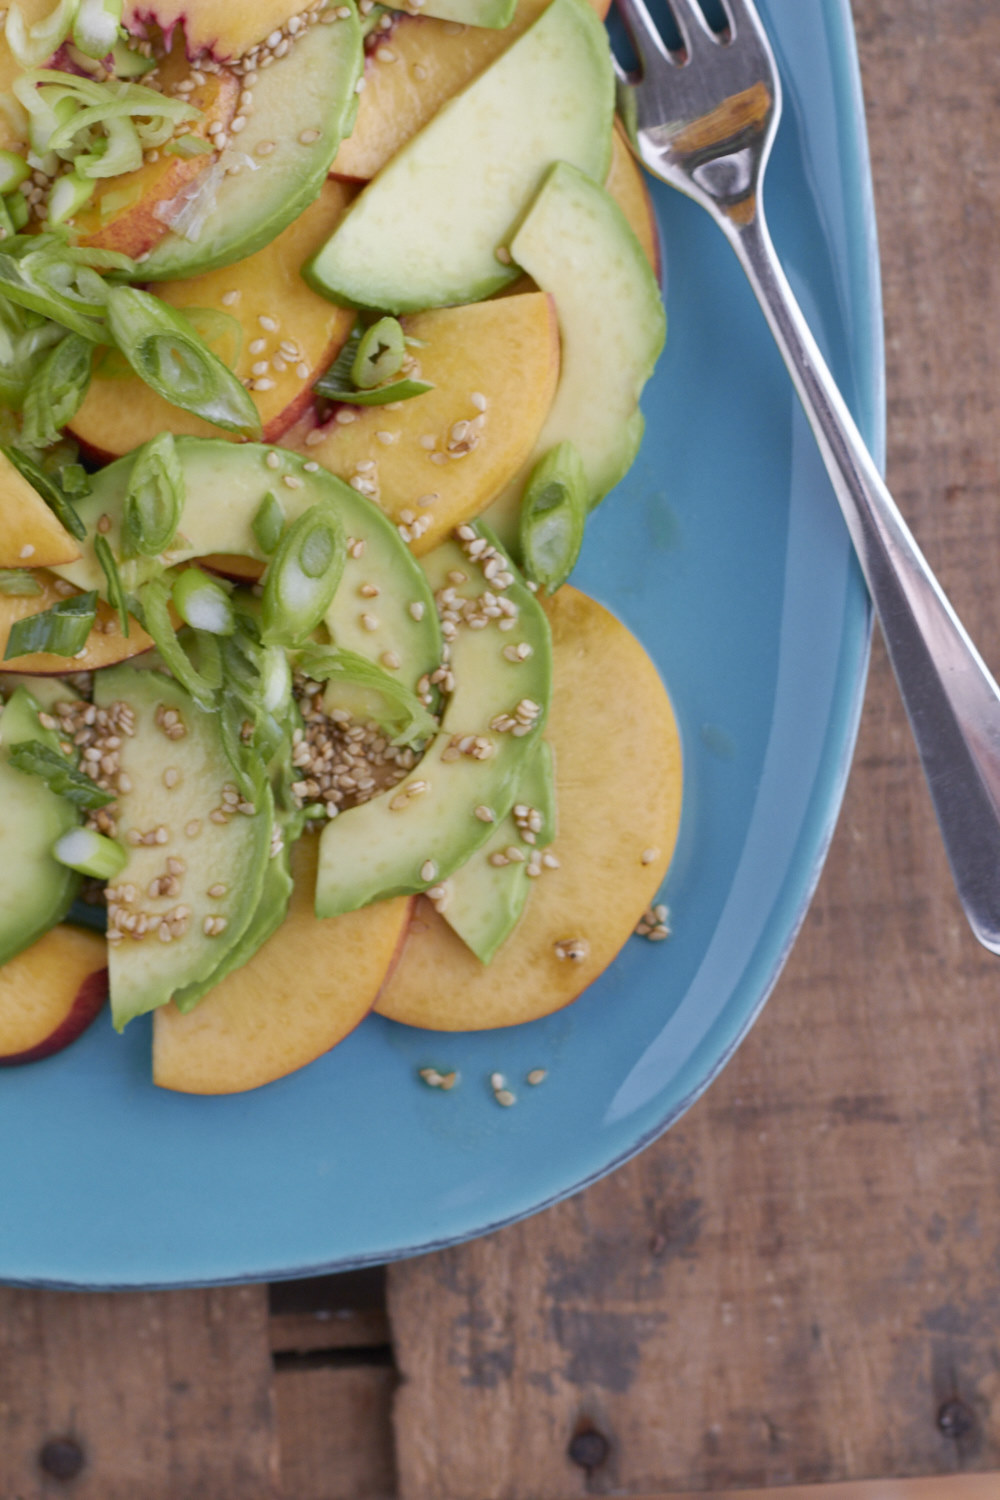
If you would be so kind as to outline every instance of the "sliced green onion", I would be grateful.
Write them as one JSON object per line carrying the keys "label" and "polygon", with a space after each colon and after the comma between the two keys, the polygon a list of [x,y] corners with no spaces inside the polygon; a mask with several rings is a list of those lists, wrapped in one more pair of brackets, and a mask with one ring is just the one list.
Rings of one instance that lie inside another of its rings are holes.
{"label": "sliced green onion", "polygon": [[64,496],[72,502],[87,497],[91,492],[90,477],[82,465],[74,461],[63,465],[59,472],[59,485]]}
{"label": "sliced green onion", "polygon": [[0,594],[19,597],[37,596],[42,592],[41,587],[36,578],[30,572],[22,570],[0,569]]}
{"label": "sliced green onion", "polygon": [[281,503],[273,493],[269,492],[259,506],[252,523],[253,534],[262,551],[267,555],[272,554],[278,547],[285,524],[285,514]]}
{"label": "sliced green onion", "polygon": [[259,436],[261,428],[256,406],[242,384],[195,334],[189,322],[150,293],[123,286],[109,289],[107,306],[113,338],[137,374],[164,399],[224,429],[246,435]]}
{"label": "sliced green onion", "polygon": [[314,385],[315,391],[330,401],[363,406],[379,406],[411,399],[434,389],[432,383],[407,379],[396,381],[372,390],[355,390],[351,388],[335,388],[328,381],[327,376],[322,376]]}
{"label": "sliced green onion", "polygon": [[77,540],[86,540],[86,527],[56,482],[26,455],[10,445],[0,443],[0,451],[36,491],[53,512],[64,527]]}
{"label": "sliced green onion", "polygon": [[573,443],[565,442],[550,450],[534,467],[526,485],[521,504],[519,541],[527,576],[553,593],[565,580],[575,565],[581,547],[588,508],[588,488],[580,454]]}
{"label": "sliced green onion", "polygon": [[221,680],[221,662],[218,652],[218,644],[213,637],[198,636],[197,643],[203,650],[200,670],[189,657],[179,639],[171,621],[169,609],[171,594],[170,585],[162,576],[148,581],[139,591],[138,596],[145,626],[169,671],[190,694],[198,707],[206,711],[213,711],[217,705],[217,695]]}
{"label": "sliced green onion", "polygon": [[262,638],[266,645],[302,645],[324,616],[337,590],[346,560],[346,537],[335,506],[330,500],[321,500],[304,512],[285,533],[267,570],[262,601]]}
{"label": "sliced green onion", "polygon": [[95,182],[81,177],[74,171],[66,174],[58,178],[50,191],[48,203],[48,214],[50,225],[61,225],[74,216],[93,196],[95,189]]}
{"label": "sliced green onion", "polygon": [[7,11],[5,34],[9,49],[22,68],[33,68],[50,58],[70,35],[79,0],[60,0],[54,10],[43,20],[28,28],[18,5],[11,3]]}
{"label": "sliced green onion", "polygon": [[94,537],[94,551],[105,577],[109,602],[117,610],[122,632],[125,637],[130,636],[130,618],[126,594],[118,567],[109,543],[104,535],[99,534]]}
{"label": "sliced green onion", "polygon": [[73,39],[76,46],[88,57],[101,60],[110,53],[119,37],[123,10],[123,0],[79,0],[79,7],[73,25]]}
{"label": "sliced green onion", "polygon": [[128,80],[143,76],[157,67],[156,58],[147,57],[130,47],[125,39],[119,38],[112,47],[111,52],[113,63],[113,70],[116,78]]}
{"label": "sliced green onion", "polygon": [[[8,209],[7,200],[0,196],[0,242],[14,235],[15,231],[13,223]],[[21,196],[14,194],[11,199],[13,202],[13,196]]]}
{"label": "sliced green onion", "polygon": [[5,208],[12,227],[15,232],[21,231],[27,223],[30,216],[30,211],[27,200],[20,192],[14,192],[5,201]]}
{"label": "sliced green onion", "polygon": [[334,707],[346,709],[355,718],[361,720],[371,719],[390,736],[395,745],[410,745],[427,739],[437,731],[437,722],[412,691],[391,673],[359,654],[339,649],[310,648],[298,659],[297,666],[309,679],[328,683],[323,703],[328,712]]}
{"label": "sliced green onion", "polygon": [[96,619],[97,591],[90,591],[59,601],[48,609],[16,621],[11,629],[4,657],[4,661],[39,652],[43,652],[65,657],[75,657],[85,646]]}
{"label": "sliced green onion", "polygon": [[31,169],[25,158],[13,152],[6,150],[0,150],[0,196],[16,191],[31,174]]}
{"label": "sliced green onion", "polygon": [[191,326],[197,335],[213,353],[217,355],[230,370],[235,370],[242,352],[243,338],[243,329],[239,320],[221,309],[211,308],[183,307],[177,310]]}
{"label": "sliced green onion", "polygon": [[209,140],[204,137],[188,134],[168,142],[163,149],[165,154],[184,159],[188,159],[213,152],[214,148]]}
{"label": "sliced green onion", "polygon": [[138,450],[130,476],[123,509],[122,532],[122,550],[125,555],[156,557],[168,548],[176,533],[184,507],[186,492],[184,472],[177,455],[173,434],[165,431],[149,441]]}
{"label": "sliced green onion", "polygon": [[193,567],[183,571],[173,584],[173,604],[184,622],[193,628],[217,636],[230,636],[236,628],[235,613],[228,593],[222,585],[197,568]]}
{"label": "sliced green onion", "polygon": [[402,367],[406,349],[402,327],[394,317],[383,317],[366,330],[361,338],[351,368],[351,380],[358,389],[368,390],[382,384],[396,376]]}
{"label": "sliced green onion", "polygon": [[287,712],[292,700],[292,675],[286,652],[280,647],[269,647],[262,650],[261,673],[262,700],[264,709],[270,714],[280,716]]}
{"label": "sliced green onion", "polygon": [[93,342],[76,334],[69,333],[44,359],[32,377],[24,399],[23,440],[32,447],[45,448],[59,441],[62,429],[71,421],[82,405],[90,385],[94,348]]}
{"label": "sliced green onion", "polygon": [[11,252],[11,242],[4,242],[4,249],[0,254],[0,296],[97,342],[105,340],[103,320],[104,307],[80,295],[75,284],[79,268],[67,261],[63,262],[64,271],[59,269],[59,262],[47,252],[14,256]]}
{"label": "sliced green onion", "polygon": [[365,329],[360,320],[356,320],[337,357],[325,373],[321,380],[329,382],[336,388],[353,388],[351,372]]}
{"label": "sliced green onion", "polygon": [[100,880],[113,880],[124,870],[129,857],[125,847],[116,841],[87,828],[80,827],[70,830],[58,839],[52,850],[53,857],[62,865],[79,873]]}
{"label": "sliced green onion", "polygon": [[115,794],[101,789],[84,773],[76,769],[66,757],[37,740],[27,740],[12,746],[7,753],[8,762],[23,773],[37,776],[45,782],[52,791],[62,796],[79,809],[89,811],[104,807],[115,800]]}

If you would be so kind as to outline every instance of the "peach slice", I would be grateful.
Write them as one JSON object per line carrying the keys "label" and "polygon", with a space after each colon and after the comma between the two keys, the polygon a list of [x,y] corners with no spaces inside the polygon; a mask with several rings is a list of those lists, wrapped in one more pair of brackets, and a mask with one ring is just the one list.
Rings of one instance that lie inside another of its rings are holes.
{"label": "peach slice", "polygon": [[[439,110],[440,106],[475,78],[541,15],[549,0],[520,0],[511,24],[502,30],[466,26],[412,14],[402,14],[385,39],[366,59],[365,86],[353,132],[341,145],[331,170],[334,175],[367,181]],[[599,15],[605,16],[611,0],[589,0]]]}
{"label": "peach slice", "polygon": [[652,201],[644,174],[628,146],[621,122],[616,119],[612,140],[612,157],[605,188],[617,202],[640,244],[658,280],[662,283],[662,264],[659,232]]}
{"label": "peach slice", "polygon": [[[101,181],[92,200],[71,220],[82,244],[114,250],[136,259],[151,250],[167,234],[168,225],[156,214],[158,209],[199,178],[217,160],[214,152],[185,159],[162,151],[148,153],[143,165],[135,171]],[[235,75],[224,71],[197,75],[201,80],[187,96],[189,102],[204,113],[185,127],[185,133],[209,140],[213,126],[227,126],[235,114],[241,84]],[[160,66],[159,75],[164,93],[171,95],[190,71],[180,38]]]}
{"label": "peach slice", "polygon": [[103,600],[98,601],[95,625],[82,652],[76,657],[68,658],[47,653],[33,653],[4,661],[3,657],[12,627],[17,620],[44,611],[76,591],[42,570],[32,574],[41,589],[40,593],[29,596],[0,594],[0,662],[4,673],[54,675],[90,671],[113,665],[151,649],[153,641],[135,619],[130,619],[130,634],[126,637],[121,631],[117,613]]}
{"label": "peach slice", "polygon": [[300,840],[291,854],[295,885],[285,921],[249,962],[218,984],[194,1010],[182,1016],[172,1005],[154,1012],[153,1079],[160,1087],[187,1093],[219,1095],[252,1089],[282,1077],[306,1065],[344,1039],[366,1016],[402,944],[412,903],[409,898],[397,898],[333,919],[318,920],[313,910],[319,839],[309,835]]}
{"label": "peach slice", "polygon": [[[351,330],[355,315],[317,295],[298,274],[303,263],[325,242],[355,192],[351,186],[328,180],[316,201],[272,242],[240,263],[193,278],[158,285],[157,294],[174,308],[208,309],[234,316],[242,328],[242,348],[235,368],[239,378],[258,384],[252,393],[262,421],[264,441],[274,441],[296,421],[310,401],[312,383],[331,363]],[[168,403],[132,374],[102,376],[98,370],[83,404],[70,425],[74,435],[89,452],[102,460],[125,454],[165,429],[180,435],[226,437],[220,429]]]}
{"label": "peach slice", "polygon": [[404,1024],[438,1030],[474,1030],[518,1024],[549,1014],[573,1000],[616,957],[659,888],[671,859],[679,822],[682,780],[681,747],[671,704],[653,664],[638,641],[601,605],[566,585],[546,605],[554,636],[554,692],[546,732],[555,756],[559,832],[552,848],[560,863],[536,881],[520,923],[489,966],[483,966],[422,897],[400,961],[376,1003],[378,1013]]}
{"label": "peach slice", "polygon": [[434,384],[435,389],[401,404],[397,411],[384,407],[343,408],[323,427],[309,427],[308,418],[285,441],[374,498],[393,520],[406,527],[415,555],[427,553],[464,519],[479,513],[526,459],[540,431],[556,390],[559,367],[558,329],[552,299],[538,291],[504,299],[417,314],[401,319],[406,332],[425,344],[413,349],[419,367],[413,374]]}
{"label": "peach slice", "polygon": [[108,995],[105,940],[99,934],[60,924],[0,968],[0,1067],[29,1063],[54,1054],[74,1042],[98,1015]]}
{"label": "peach slice", "polygon": [[80,548],[34,488],[20,473],[4,454],[0,452],[0,512],[3,518],[0,533],[0,567],[53,566],[76,561],[81,555]]}
{"label": "peach slice", "polygon": [[123,24],[133,34],[143,36],[149,21],[168,34],[177,25],[183,26],[188,54],[192,58],[208,51],[218,61],[241,57],[276,30],[281,30],[289,20],[309,8],[305,0],[220,0],[139,0],[124,7]]}

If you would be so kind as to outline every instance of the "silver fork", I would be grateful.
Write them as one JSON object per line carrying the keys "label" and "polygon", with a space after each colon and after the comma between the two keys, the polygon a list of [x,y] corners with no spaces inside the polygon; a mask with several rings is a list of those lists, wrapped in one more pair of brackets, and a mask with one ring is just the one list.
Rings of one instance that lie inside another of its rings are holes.
{"label": "silver fork", "polygon": [[666,49],[643,0],[616,0],[641,63],[638,78],[619,69],[619,105],[634,152],[653,174],[698,201],[723,230],[751,282],[801,399],[835,489],[877,613],[928,782],[958,893],[974,934],[991,952],[1000,953],[1000,691],[929,567],[884,484],[811,333],[778,260],[766,224],[762,195],[764,173],[781,112],[781,86],[771,47],[752,0],[723,0],[729,31],[722,39],[709,27],[696,0],[668,0],[685,48],[676,56]]}

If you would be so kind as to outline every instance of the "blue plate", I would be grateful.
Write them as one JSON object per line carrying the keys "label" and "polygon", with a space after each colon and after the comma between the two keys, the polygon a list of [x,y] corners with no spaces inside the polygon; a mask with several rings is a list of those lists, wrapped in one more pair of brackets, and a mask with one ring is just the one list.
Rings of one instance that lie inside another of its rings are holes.
{"label": "blue plate", "polygon": [[[149,1030],[139,1023],[118,1040],[104,1018],[75,1047],[44,1063],[0,1075],[0,1280],[77,1287],[170,1286],[289,1276],[399,1257],[480,1234],[578,1190],[654,1139],[704,1090],[748,1029],[778,974],[815,885],[842,795],[859,712],[870,627],[865,594],[820,460],[760,313],[723,238],[696,206],[664,189],[654,193],[669,262],[669,347],[644,401],[648,432],[634,471],[595,517],[575,582],[614,608],[652,652],[673,695],[684,738],[687,784],[680,843],[666,889],[675,935],[666,945],[633,940],[608,973],[567,1011],[515,1030],[435,1037],[371,1017],[344,1045],[297,1075],[246,1096],[209,1100],[158,1092],[149,1081]],[[774,236],[797,293],[871,446],[883,451],[883,368],[875,234],[859,82],[848,0],[761,0],[786,85],[786,109],[767,183]],[[550,1070],[542,1087],[520,1088],[517,1108],[498,1108],[487,1083],[494,1069],[518,1082],[534,1066]],[[415,1069],[426,1064],[459,1068],[462,1086],[447,1095],[418,1083]]]}

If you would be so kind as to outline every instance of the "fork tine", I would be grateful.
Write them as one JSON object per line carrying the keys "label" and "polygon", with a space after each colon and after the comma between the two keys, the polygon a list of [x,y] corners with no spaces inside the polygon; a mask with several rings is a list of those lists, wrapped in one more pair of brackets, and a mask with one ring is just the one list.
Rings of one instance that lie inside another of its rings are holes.
{"label": "fork tine", "polygon": [[729,21],[730,29],[734,40],[742,28],[744,34],[748,29],[754,30],[759,34],[763,34],[763,27],[755,6],[752,0],[721,0]]}
{"label": "fork tine", "polygon": [[701,9],[696,0],[667,0],[685,45],[686,52],[690,55],[699,38],[715,42],[716,38],[708,24]]}
{"label": "fork tine", "polygon": [[618,9],[624,21],[639,60],[644,69],[647,65],[649,52],[654,53],[659,60],[673,66],[673,61],[643,0],[616,0]]}

